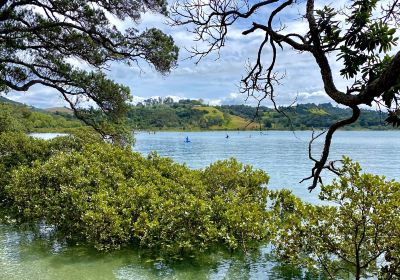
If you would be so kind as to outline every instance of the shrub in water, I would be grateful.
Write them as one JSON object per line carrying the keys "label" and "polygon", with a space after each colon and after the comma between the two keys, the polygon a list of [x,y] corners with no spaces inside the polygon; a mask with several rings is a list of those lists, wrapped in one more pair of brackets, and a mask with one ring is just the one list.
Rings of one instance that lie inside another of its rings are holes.
{"label": "shrub in water", "polygon": [[177,254],[205,249],[214,244],[222,243],[231,248],[241,246],[246,247],[257,241],[266,238],[268,214],[266,206],[268,192],[263,185],[267,183],[268,177],[264,172],[252,169],[239,163],[235,160],[219,161],[203,170],[192,170],[167,158],[162,158],[153,153],[146,158],[130,150],[103,143],[93,143],[68,152],[60,149],[46,160],[23,165],[13,170],[5,191],[8,214],[21,223],[36,224],[40,222],[55,226],[58,233],[69,240],[84,241],[100,249],[108,250],[135,243],[144,247],[157,249],[169,254]]}
{"label": "shrub in water", "polygon": [[328,205],[312,205],[303,202],[286,191],[276,192],[274,202],[275,225],[277,225],[277,235],[274,239],[275,251],[281,260],[300,265],[310,270],[322,269],[330,279],[358,279],[372,277],[383,279],[397,279],[400,275],[400,182],[386,180],[385,177],[361,172],[360,165],[344,158],[340,177],[331,184],[321,187],[320,199],[329,203]]}

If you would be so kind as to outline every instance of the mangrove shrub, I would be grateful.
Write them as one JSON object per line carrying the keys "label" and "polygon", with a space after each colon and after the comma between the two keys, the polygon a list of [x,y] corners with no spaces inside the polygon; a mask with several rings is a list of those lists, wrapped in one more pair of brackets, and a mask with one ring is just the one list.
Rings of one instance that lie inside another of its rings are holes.
{"label": "mangrove shrub", "polygon": [[[171,254],[178,254],[206,249],[215,244],[223,244],[230,248],[247,247],[267,237],[268,212],[266,208],[268,191],[264,186],[268,181],[268,176],[262,171],[253,169],[249,166],[244,166],[233,159],[217,162],[202,170],[192,170],[167,158],[162,158],[155,154],[151,154],[146,158],[130,149],[99,142],[72,149],[58,149],[47,158],[41,156],[27,164],[22,164],[12,170],[4,190],[9,218],[14,219],[19,223],[35,225],[43,222],[54,227],[58,235],[70,241],[85,242],[101,250],[113,249],[133,244]],[[70,143],[71,139],[61,139],[57,142],[64,141]],[[46,150],[49,146],[44,146],[42,150]]]}
{"label": "mangrove shrub", "polygon": [[343,159],[342,175],[331,184],[321,187],[320,200],[328,202],[328,205],[312,205],[303,202],[289,193],[280,192],[276,195],[274,215],[277,223],[277,235],[273,242],[275,246],[275,252],[281,260],[302,266],[310,270],[322,269],[330,279],[358,279],[372,277],[384,279],[398,279],[400,272],[400,182],[386,180],[385,177],[361,172],[361,168],[358,163],[354,163],[348,158]]}

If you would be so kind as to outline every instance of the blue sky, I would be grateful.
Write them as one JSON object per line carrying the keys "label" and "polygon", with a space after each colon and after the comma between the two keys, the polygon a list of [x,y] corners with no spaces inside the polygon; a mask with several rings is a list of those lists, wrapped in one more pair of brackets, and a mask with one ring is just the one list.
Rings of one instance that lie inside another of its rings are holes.
{"label": "blue sky", "polygon": [[[257,49],[264,36],[260,33],[253,33],[247,36],[242,36],[241,32],[250,26],[251,22],[239,22],[230,29],[226,44],[217,60],[215,54],[208,56],[196,66],[195,59],[187,61],[188,54],[185,49],[195,45],[191,34],[186,31],[184,27],[172,27],[165,24],[166,19],[157,14],[145,13],[139,25],[139,29],[144,29],[148,27],[156,27],[171,35],[181,50],[178,65],[169,75],[163,76],[155,71],[152,67],[145,62],[140,63],[141,69],[128,67],[120,64],[111,64],[108,74],[111,78],[130,87],[134,100],[139,101],[146,98],[158,96],[170,96],[180,98],[202,99],[206,102],[214,105],[229,104],[254,104],[254,100],[245,101],[246,96],[239,93],[238,87],[241,77],[245,74],[244,67],[247,60],[253,61]],[[321,103],[329,101],[324,92],[321,79],[313,57],[305,53],[301,54],[287,48],[278,52],[278,58],[276,70],[287,75],[282,84],[276,89],[278,105],[289,105],[297,98],[297,103]],[[24,103],[43,108],[66,105],[54,90],[41,87],[32,87],[28,93],[9,93],[7,97]],[[306,29],[306,23],[299,19],[299,14],[305,6],[301,4],[281,16],[281,20],[289,25],[287,30],[304,33]],[[338,85],[344,88],[345,84],[338,74],[339,66],[334,55],[330,58]],[[130,22],[121,22],[114,19],[113,21],[120,29],[133,24]],[[265,50],[264,55],[264,61],[269,62],[269,50]],[[337,1],[335,5],[340,5],[341,1]],[[262,105],[271,106],[267,102]],[[262,17],[261,13],[256,16]]]}

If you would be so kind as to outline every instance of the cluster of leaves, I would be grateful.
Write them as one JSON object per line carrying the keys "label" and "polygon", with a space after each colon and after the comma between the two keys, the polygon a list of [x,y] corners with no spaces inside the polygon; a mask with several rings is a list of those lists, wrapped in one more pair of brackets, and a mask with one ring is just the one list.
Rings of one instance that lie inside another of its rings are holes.
{"label": "cluster of leaves", "polygon": [[82,123],[72,116],[67,114],[63,115],[59,115],[36,111],[28,107],[21,105],[17,105],[2,103],[0,103],[0,132],[12,131],[17,132],[15,131],[31,132],[44,129],[55,130],[71,129],[72,128],[82,127]]}
{"label": "cluster of leaves", "polygon": [[[349,27],[345,33],[337,16],[341,13],[330,7],[326,6],[322,9],[316,11],[321,40],[325,51],[328,52],[339,50],[338,57],[343,63],[343,67],[339,73],[347,79],[356,79],[349,92],[361,92],[365,90],[367,86],[383,75],[384,71],[388,69],[394,57],[390,52],[397,44],[398,38],[395,36],[396,28],[388,22],[388,18],[376,18],[375,14],[379,0],[358,0],[352,2],[349,13],[346,17],[346,22]],[[398,117],[398,106],[397,102],[400,90],[400,79],[381,94],[381,100],[390,112],[386,122],[395,126],[400,126],[400,120]],[[393,3],[394,10],[396,3]]]}
{"label": "cluster of leaves", "polygon": [[[359,0],[353,2],[351,8],[351,14],[347,19],[347,23],[351,25],[345,37],[345,44],[340,48],[341,52],[338,57],[344,61],[344,67],[341,71],[341,74],[347,78],[354,78],[360,71],[364,74],[363,79],[367,78],[367,75],[372,75],[369,72],[371,68],[381,63],[379,53],[386,53],[391,50],[392,47],[396,45],[397,38],[394,37],[396,30],[395,28],[390,28],[389,25],[381,21],[375,21],[373,18],[373,13],[376,8],[378,0],[373,0],[365,1]],[[378,76],[374,75],[369,77],[366,81],[375,79]]]}
{"label": "cluster of leaves", "polygon": [[383,279],[397,279],[400,273],[400,261],[398,257],[400,253],[400,183],[393,181],[386,181],[384,177],[370,174],[362,174],[359,164],[351,162],[348,158],[343,158],[343,175],[329,186],[321,186],[320,199],[329,203],[326,205],[313,205],[305,203],[288,192],[280,192],[275,195],[274,206],[274,212],[277,229],[277,236],[273,242],[276,248],[276,253],[281,259],[304,267],[310,270],[324,270],[330,279],[346,279],[350,275],[356,279],[373,276]]}
{"label": "cluster of leaves", "polygon": [[31,167],[34,161],[42,162],[46,161],[53,155],[63,151],[81,150],[85,142],[86,143],[96,143],[101,141],[100,137],[91,130],[82,128],[81,130],[76,130],[74,136],[57,137],[51,140],[46,140],[34,138],[31,137],[22,132],[6,132],[0,133],[0,172],[2,176],[0,178],[0,205],[5,203],[5,196],[4,188],[10,180],[12,171],[20,166]]}
{"label": "cluster of leaves", "polygon": [[[125,63],[130,66],[136,65],[141,60],[148,62],[158,71],[164,74],[176,65],[178,50],[171,37],[154,28],[150,28],[142,32],[132,27],[122,30],[116,27],[112,22],[111,17],[122,21],[127,20],[137,23],[143,13],[147,11],[157,12],[166,15],[166,1],[98,0],[87,1],[81,0],[41,0],[37,1],[0,1],[0,33],[3,34],[0,41],[0,91],[26,91],[35,85],[45,86],[59,92],[73,109],[78,117],[94,128],[106,138],[110,138],[120,142],[129,134],[123,129],[124,123],[120,121],[125,115],[128,108],[127,102],[131,99],[130,89],[109,79],[104,71],[111,62]],[[90,104],[95,104],[93,108],[85,109]]]}
{"label": "cluster of leaves", "polygon": [[203,170],[191,170],[183,165],[174,163],[169,159],[152,154],[146,158],[133,151],[98,141],[83,145],[74,137],[59,138],[49,142],[34,139],[21,135],[4,133],[0,142],[5,144],[0,152],[1,167],[9,173],[2,181],[2,189],[3,205],[9,220],[15,220],[19,223],[34,225],[44,222],[55,227],[58,234],[69,241],[85,242],[101,250],[113,249],[132,244],[138,244],[143,247],[174,255],[206,249],[215,244],[223,244],[230,248],[247,248],[267,237],[267,222],[269,213],[266,208],[268,192],[264,186],[268,181],[268,176],[262,171],[240,164],[234,159],[216,162]]}

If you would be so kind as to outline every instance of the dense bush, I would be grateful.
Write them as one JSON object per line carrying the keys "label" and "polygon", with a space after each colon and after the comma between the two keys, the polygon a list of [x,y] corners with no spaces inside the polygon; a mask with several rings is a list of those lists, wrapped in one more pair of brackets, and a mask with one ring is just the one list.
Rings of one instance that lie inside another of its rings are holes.
{"label": "dense bush", "polygon": [[50,140],[45,140],[31,137],[21,132],[10,132],[0,133],[0,205],[4,199],[4,187],[10,180],[11,171],[21,166],[31,167],[34,162],[43,162],[50,158],[53,155],[61,151],[70,151],[75,150],[79,151],[87,143],[99,143],[101,140],[99,136],[90,130],[81,128],[81,130],[70,136],[57,137]]}
{"label": "dense bush", "polygon": [[342,175],[330,185],[322,186],[319,199],[330,203],[326,205],[312,205],[303,202],[286,191],[282,191],[275,194],[274,205],[275,209],[274,214],[277,227],[277,235],[274,239],[275,251],[281,260],[297,264],[311,270],[318,269],[324,270],[329,279],[358,279],[371,277],[383,279],[399,279],[400,275],[400,182],[388,181],[384,177],[366,173],[362,174],[359,164],[351,162],[347,157],[343,161]]}
{"label": "dense bush", "polygon": [[313,205],[302,201],[287,190],[269,191],[265,188],[269,178],[264,172],[241,164],[233,159],[214,163],[202,170],[192,170],[167,158],[163,158],[154,153],[144,157],[128,148],[123,148],[104,143],[97,135],[84,132],[73,136],[59,137],[49,141],[37,139],[18,133],[11,132],[0,134],[0,184],[1,212],[6,214],[9,221],[14,220],[19,224],[35,225],[42,224],[52,225],[60,237],[72,242],[84,242],[103,251],[131,245],[153,249],[158,254],[178,256],[222,244],[229,248],[248,248],[263,240],[272,241],[274,254],[282,261],[297,265],[311,272],[325,271],[328,278],[337,279],[352,277],[357,279],[370,276],[396,280],[400,273],[400,183],[370,174],[362,174],[360,166],[347,158],[343,159],[342,176],[331,184],[321,188],[320,197],[328,205]]}
{"label": "dense bush", "polygon": [[[26,150],[30,144],[41,151],[36,158],[22,161],[22,165],[12,170],[4,193],[10,218],[16,219],[19,223],[36,224],[43,222],[55,226],[57,233],[69,240],[84,241],[98,248],[106,250],[137,243],[141,246],[160,250],[170,254],[179,254],[207,248],[214,244],[224,244],[230,248],[247,247],[255,242],[266,238],[268,214],[266,209],[267,191],[263,186],[269,179],[263,171],[254,171],[248,166],[244,166],[235,160],[220,161],[203,170],[191,170],[184,166],[153,154],[146,158],[130,150],[99,142],[62,150],[62,146],[72,146],[72,137],[57,139],[49,142],[24,138]],[[41,155],[45,150],[49,154]]]}

